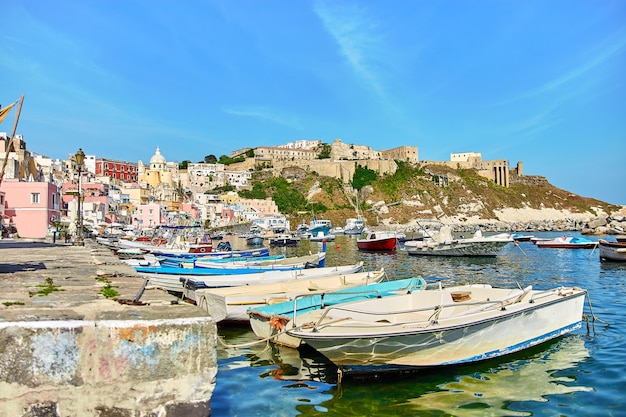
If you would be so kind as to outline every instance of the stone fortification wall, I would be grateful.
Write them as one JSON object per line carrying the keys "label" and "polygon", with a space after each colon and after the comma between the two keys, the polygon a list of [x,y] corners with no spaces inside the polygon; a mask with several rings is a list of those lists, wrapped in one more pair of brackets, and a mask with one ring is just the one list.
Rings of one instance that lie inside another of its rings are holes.
{"label": "stone fortification wall", "polygon": [[539,185],[544,185],[549,183],[546,177],[533,175],[531,176],[520,176],[515,173],[515,170],[511,170],[510,175],[510,184],[519,184],[536,186]]}
{"label": "stone fortification wall", "polygon": [[345,183],[351,181],[357,166],[363,166],[376,172],[380,175],[396,173],[397,165],[394,160],[364,160],[342,161],[334,161],[327,159],[322,160],[302,161],[273,161],[272,170],[274,176],[279,176],[283,171],[293,167],[297,167],[309,172],[315,171],[320,175],[341,179]]}

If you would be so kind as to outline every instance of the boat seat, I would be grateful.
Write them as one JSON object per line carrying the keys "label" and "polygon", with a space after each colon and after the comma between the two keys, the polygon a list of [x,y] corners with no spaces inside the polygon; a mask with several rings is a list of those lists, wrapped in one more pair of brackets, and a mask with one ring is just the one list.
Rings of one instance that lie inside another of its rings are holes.
{"label": "boat seat", "polygon": [[471,291],[459,291],[455,292],[452,292],[451,295],[453,302],[460,302],[467,301],[471,299]]}

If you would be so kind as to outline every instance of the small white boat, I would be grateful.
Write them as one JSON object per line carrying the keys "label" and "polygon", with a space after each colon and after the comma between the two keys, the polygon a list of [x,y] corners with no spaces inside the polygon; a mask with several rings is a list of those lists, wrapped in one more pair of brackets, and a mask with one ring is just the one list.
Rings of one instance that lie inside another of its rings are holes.
{"label": "small white boat", "polygon": [[186,288],[183,294],[186,298],[192,299],[202,309],[208,312],[216,322],[225,321],[249,322],[248,309],[291,300],[298,295],[332,291],[359,286],[374,284],[380,282],[385,276],[384,268],[383,270],[334,275],[330,276],[292,280],[281,282],[221,288],[192,290]]}
{"label": "small white boat", "polygon": [[598,246],[598,242],[596,241],[581,237],[569,237],[563,236],[552,239],[535,241],[538,248],[544,248],[569,249],[592,249]]}
{"label": "small white boat", "polygon": [[324,233],[320,231],[315,235],[311,235],[308,239],[312,242],[334,241],[336,237],[334,234],[328,233]]}
{"label": "small white boat", "polygon": [[360,215],[356,218],[350,218],[346,219],[344,229],[344,233],[347,235],[359,235],[363,233],[365,228],[365,220]]}
{"label": "small white boat", "polygon": [[233,269],[240,270],[245,268],[257,271],[268,270],[276,270],[298,268],[303,268],[307,266],[324,266],[326,256],[326,252],[322,251],[317,253],[295,257],[284,257],[258,260],[252,259],[243,261],[239,260],[228,261],[220,260],[216,262],[215,260],[202,258],[195,260],[195,267],[214,270],[229,270]]}
{"label": "small white boat", "polygon": [[599,243],[600,261],[615,261],[626,262],[626,242],[618,242],[620,241],[613,242],[607,241],[601,238],[598,243]]}
{"label": "small white boat", "polygon": [[522,350],[568,333],[580,327],[586,291],[576,287],[571,288],[559,287],[544,291],[533,290],[531,286],[521,289],[493,288],[489,285],[470,285],[414,292],[410,294],[341,304],[303,314],[294,319],[293,328],[287,331],[288,335],[301,339],[329,359],[345,372],[360,373],[409,370],[417,368],[459,364],[485,360]]}
{"label": "small white boat", "polygon": [[196,289],[250,285],[255,284],[286,281],[296,279],[302,279],[342,274],[348,274],[357,272],[361,270],[363,266],[363,262],[356,263],[358,264],[315,268],[307,268],[259,272],[253,273],[221,275],[196,275],[174,274],[163,274],[142,272],[138,272],[138,275],[149,279],[151,285],[158,287],[170,292],[181,294],[186,285],[193,284]]}

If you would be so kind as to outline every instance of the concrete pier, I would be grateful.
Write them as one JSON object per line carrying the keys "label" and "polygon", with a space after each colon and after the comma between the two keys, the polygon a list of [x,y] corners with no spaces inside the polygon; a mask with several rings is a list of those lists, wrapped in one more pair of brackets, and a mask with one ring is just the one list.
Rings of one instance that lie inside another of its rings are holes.
{"label": "concrete pier", "polygon": [[145,282],[131,268],[118,260],[108,248],[89,240],[82,247],[47,241],[26,241],[22,239],[0,239],[0,416],[208,416],[217,372],[217,332],[215,322],[197,307],[181,302],[164,291],[147,286],[138,303],[122,304],[117,299],[135,300]]}

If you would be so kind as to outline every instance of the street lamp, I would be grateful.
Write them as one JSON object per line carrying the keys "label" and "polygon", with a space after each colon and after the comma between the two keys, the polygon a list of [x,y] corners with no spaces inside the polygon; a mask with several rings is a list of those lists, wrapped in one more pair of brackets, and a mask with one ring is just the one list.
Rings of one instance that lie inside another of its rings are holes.
{"label": "street lamp", "polygon": [[77,228],[77,235],[74,244],[78,246],[84,246],[83,233],[83,223],[82,202],[83,198],[81,177],[83,164],[85,158],[85,154],[80,147],[75,156],[78,172],[78,205]]}

